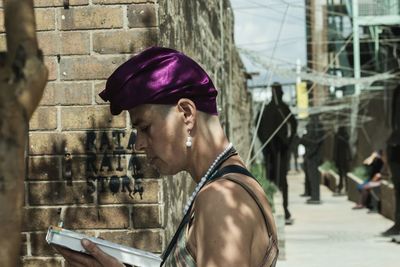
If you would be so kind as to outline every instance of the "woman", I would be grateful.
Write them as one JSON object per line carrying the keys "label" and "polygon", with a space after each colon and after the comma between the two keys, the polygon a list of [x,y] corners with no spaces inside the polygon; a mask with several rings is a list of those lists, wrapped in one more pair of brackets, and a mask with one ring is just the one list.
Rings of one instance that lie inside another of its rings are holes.
{"label": "woman", "polygon": [[[121,65],[109,78],[105,90],[99,95],[105,100],[110,102],[111,114],[116,115],[128,109],[132,123],[137,130],[136,150],[145,151],[149,161],[162,175],[173,175],[181,171],[187,171],[198,185],[185,207],[183,220],[175,236],[163,255],[164,266],[247,266],[262,267],[275,265],[278,252],[276,230],[268,202],[261,187],[246,169],[244,163],[226,137],[218,119],[216,100],[217,92],[210,78],[200,66],[191,59],[178,51],[166,48],[153,47],[144,51]],[[58,248],[60,252],[72,266],[102,266],[113,267],[124,265],[101,251],[91,241],[85,240],[81,243],[93,257]]]}

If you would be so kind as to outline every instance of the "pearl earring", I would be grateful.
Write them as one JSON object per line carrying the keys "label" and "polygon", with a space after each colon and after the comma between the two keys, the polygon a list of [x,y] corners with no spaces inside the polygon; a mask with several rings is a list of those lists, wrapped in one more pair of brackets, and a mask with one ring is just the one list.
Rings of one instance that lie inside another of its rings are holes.
{"label": "pearl earring", "polygon": [[186,143],[186,147],[190,148],[192,145],[192,136],[191,138],[190,133],[189,131],[189,136],[187,138]]}

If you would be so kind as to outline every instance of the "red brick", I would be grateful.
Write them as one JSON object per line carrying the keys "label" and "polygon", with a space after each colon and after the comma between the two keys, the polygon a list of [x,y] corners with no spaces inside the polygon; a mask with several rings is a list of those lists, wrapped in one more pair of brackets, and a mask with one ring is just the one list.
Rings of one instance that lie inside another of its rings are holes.
{"label": "red brick", "polygon": [[90,53],[90,38],[88,32],[63,32],[59,33],[53,32],[38,32],[38,38],[39,46],[42,50],[45,55],[82,55]]}
{"label": "red brick", "polygon": [[157,39],[158,29],[134,29],[132,30],[124,30],[101,32],[97,32],[93,33],[93,50],[101,54],[129,53],[133,54],[143,50],[147,47],[157,45]]}
{"label": "red brick", "polygon": [[[139,204],[148,203],[154,204],[160,201],[159,197],[160,187],[159,182],[156,180],[146,181],[145,179],[142,184],[144,191],[141,200],[139,193],[132,195],[133,199],[129,196],[128,192],[121,192],[122,188],[122,181],[120,187],[120,193],[114,194],[108,190],[105,192],[98,192],[98,199],[100,204],[115,204],[122,203],[126,204],[133,203],[141,203]],[[135,188],[134,187],[132,182],[131,189]]]}
{"label": "red brick", "polygon": [[137,231],[123,230],[125,231],[114,231],[100,232],[99,237],[112,242],[124,245],[131,247],[140,249],[156,253],[160,253],[162,249],[162,235],[160,231],[153,231],[149,230]]}
{"label": "red brick", "polygon": [[136,5],[130,5],[128,8],[128,26],[131,28],[135,28],[154,27],[158,26],[157,21],[157,13],[155,4],[138,4]]}
{"label": "red brick", "polygon": [[118,28],[122,28],[123,24],[122,8],[118,7],[92,7],[75,8],[69,9],[65,9],[61,10],[59,22],[60,28],[62,30],[91,29],[99,29]]}
{"label": "red brick", "polygon": [[42,205],[50,205],[73,204],[88,204],[94,202],[93,196],[88,193],[87,182],[71,182],[71,185],[66,182],[57,181],[55,182],[30,182],[28,185],[28,202],[31,206]]}
{"label": "red brick", "polygon": [[29,122],[30,130],[53,130],[57,128],[57,112],[56,108],[52,107],[40,107],[35,110],[35,111],[32,117]]}
{"label": "red brick", "polygon": [[160,211],[160,207],[157,205],[147,205],[145,206],[139,205],[133,207],[132,214],[133,227],[136,229],[153,228],[160,228],[162,225]]}
{"label": "red brick", "polygon": [[49,226],[58,224],[60,217],[60,208],[51,208],[47,207],[45,208],[24,208],[24,219],[22,229],[23,232],[36,231],[46,231]]}
{"label": "red brick", "polygon": [[61,166],[60,163],[60,159],[56,157],[30,157],[29,160],[29,175],[28,179],[31,180],[59,180],[60,178],[60,170]]}
{"label": "red brick", "polygon": [[92,106],[90,107],[63,107],[61,111],[61,124],[63,130],[90,129],[117,128],[126,128],[126,116],[112,116],[110,112],[108,107],[104,106]]}
{"label": "red brick", "polygon": [[60,63],[60,71],[62,80],[82,80],[103,79],[107,79],[119,65],[126,61],[126,56],[82,56],[80,57],[62,57]]}
{"label": "red brick", "polygon": [[123,206],[115,206],[111,207],[68,207],[66,211],[64,227],[68,229],[125,229],[129,227],[129,211],[127,207]]}

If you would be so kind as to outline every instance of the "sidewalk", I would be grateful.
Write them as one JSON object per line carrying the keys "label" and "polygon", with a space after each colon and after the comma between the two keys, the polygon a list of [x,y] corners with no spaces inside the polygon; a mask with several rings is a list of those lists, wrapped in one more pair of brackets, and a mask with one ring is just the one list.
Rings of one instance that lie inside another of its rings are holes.
{"label": "sidewalk", "polygon": [[285,226],[285,252],[286,260],[278,260],[277,267],[374,267],[378,266],[387,267],[400,267],[400,245],[391,242],[391,238],[380,237],[379,233],[392,226],[393,222],[378,214],[368,213],[366,209],[360,210],[352,210],[354,203],[347,200],[346,196],[334,197],[331,192],[325,186],[321,186],[321,196],[322,204],[318,205],[305,204],[306,198],[300,196],[303,192],[304,173],[298,174],[290,172],[288,177],[289,187],[289,207],[295,221],[293,225]]}

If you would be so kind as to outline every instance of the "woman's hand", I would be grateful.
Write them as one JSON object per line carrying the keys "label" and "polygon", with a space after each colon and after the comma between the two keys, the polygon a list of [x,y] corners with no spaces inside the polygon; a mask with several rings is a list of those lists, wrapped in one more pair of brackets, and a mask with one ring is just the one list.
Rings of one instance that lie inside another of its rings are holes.
{"label": "woman's hand", "polygon": [[71,266],[76,267],[125,267],[125,265],[120,262],[115,258],[105,253],[100,249],[93,243],[87,239],[83,239],[81,243],[85,250],[91,255],[87,255],[64,248],[58,246],[54,246],[56,250],[60,253]]}

